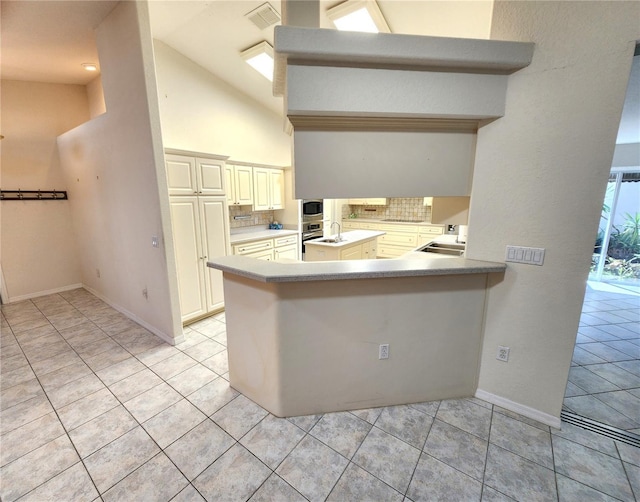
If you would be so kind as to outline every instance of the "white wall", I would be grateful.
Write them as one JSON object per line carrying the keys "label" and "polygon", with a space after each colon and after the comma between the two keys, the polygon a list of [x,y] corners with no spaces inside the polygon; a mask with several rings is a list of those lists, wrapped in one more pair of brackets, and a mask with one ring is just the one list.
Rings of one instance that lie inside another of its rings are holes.
{"label": "white wall", "polygon": [[[531,65],[509,77],[505,117],[479,129],[471,204],[467,253],[468,258],[504,261],[506,244],[546,248],[544,267],[510,264],[503,278],[494,284],[489,294],[479,385],[480,391],[517,403],[553,417],[559,417],[572,354],[593,247],[594,231],[597,227],[613,154],[635,43],[640,37],[640,2],[542,2],[500,1],[494,5],[492,39],[536,42],[536,47]],[[511,348],[509,363],[503,363],[495,359],[498,344]]]}
{"label": "white wall", "polygon": [[163,141],[166,148],[170,148],[225,155],[235,160],[282,166],[291,166],[291,138],[283,132],[283,119],[224,82],[162,42],[155,40],[154,44]]}
{"label": "white wall", "polygon": [[[1,163],[1,187],[6,190],[63,190],[67,188],[59,160],[56,137],[89,119],[89,110],[85,86],[2,80],[2,134],[6,137],[2,140]],[[1,256],[8,297],[2,299],[7,302],[78,286],[81,282],[71,218],[69,201],[42,201],[12,202],[6,201],[2,203],[1,227]]]}
{"label": "white wall", "polygon": [[[86,286],[112,304],[168,341],[179,340],[182,335],[176,275],[167,272],[175,270],[175,256],[173,250],[164,164],[154,75],[152,43],[146,2],[121,2],[98,27],[96,35],[107,112],[58,138],[62,164],[68,179],[83,280]],[[152,236],[158,236],[162,244],[159,249],[152,247]],[[141,294],[145,288],[148,293],[148,299]]]}

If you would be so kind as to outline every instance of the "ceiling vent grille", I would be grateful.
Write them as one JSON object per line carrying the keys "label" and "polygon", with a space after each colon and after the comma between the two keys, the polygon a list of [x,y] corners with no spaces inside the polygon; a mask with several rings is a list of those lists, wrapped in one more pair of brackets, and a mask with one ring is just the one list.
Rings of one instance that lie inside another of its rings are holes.
{"label": "ceiling vent grille", "polygon": [[246,14],[245,16],[261,30],[278,23],[281,19],[277,11],[268,3],[266,3]]}

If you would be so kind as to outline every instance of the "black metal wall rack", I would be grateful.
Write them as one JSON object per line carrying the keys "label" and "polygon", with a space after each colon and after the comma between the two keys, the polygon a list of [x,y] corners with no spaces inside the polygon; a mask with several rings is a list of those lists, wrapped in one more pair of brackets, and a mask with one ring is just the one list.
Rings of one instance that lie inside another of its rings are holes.
{"label": "black metal wall rack", "polygon": [[68,200],[67,191],[49,190],[19,190],[0,190],[0,200],[3,201],[20,200],[24,201],[31,200]]}

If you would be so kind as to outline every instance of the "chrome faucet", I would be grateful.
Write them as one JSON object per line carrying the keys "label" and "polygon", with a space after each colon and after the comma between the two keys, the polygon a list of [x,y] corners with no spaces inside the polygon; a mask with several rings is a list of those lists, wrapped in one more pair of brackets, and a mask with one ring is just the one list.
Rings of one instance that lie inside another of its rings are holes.
{"label": "chrome faucet", "polygon": [[338,231],[336,239],[336,242],[340,242],[341,240],[340,231],[341,233],[341,228],[340,224],[336,221],[335,221],[331,223],[330,230],[332,231],[334,225],[337,225],[338,227]]}

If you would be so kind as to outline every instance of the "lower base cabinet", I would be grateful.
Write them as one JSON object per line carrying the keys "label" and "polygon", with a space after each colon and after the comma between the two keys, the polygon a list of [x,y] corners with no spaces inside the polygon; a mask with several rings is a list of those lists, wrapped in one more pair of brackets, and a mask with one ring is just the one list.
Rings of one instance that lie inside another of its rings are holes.
{"label": "lower base cabinet", "polygon": [[176,196],[170,198],[171,217],[173,229],[182,322],[187,322],[224,309],[224,298],[222,273],[206,266],[207,259],[228,254],[229,249],[228,234],[228,210],[225,196]]}
{"label": "lower base cabinet", "polygon": [[298,235],[291,235],[269,239],[264,239],[233,245],[233,254],[246,256],[269,261],[284,259],[299,260],[299,246]]}
{"label": "lower base cabinet", "polygon": [[306,246],[305,261],[328,261],[339,260],[343,261],[348,260],[375,259],[377,254],[377,242],[378,238],[375,237],[368,240],[359,242],[349,245],[343,245],[339,247],[308,245]]}

